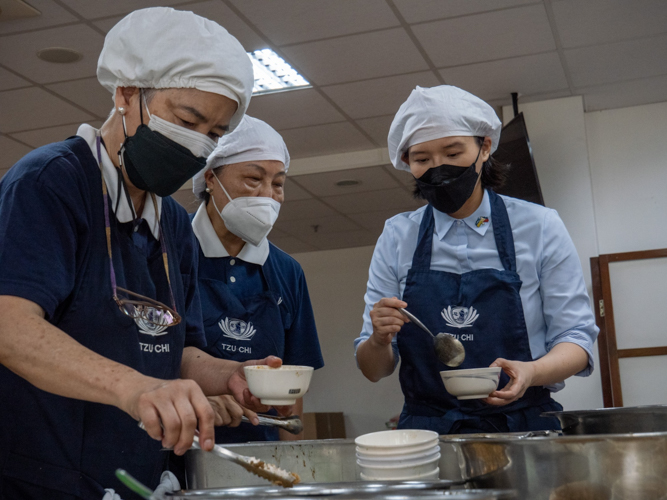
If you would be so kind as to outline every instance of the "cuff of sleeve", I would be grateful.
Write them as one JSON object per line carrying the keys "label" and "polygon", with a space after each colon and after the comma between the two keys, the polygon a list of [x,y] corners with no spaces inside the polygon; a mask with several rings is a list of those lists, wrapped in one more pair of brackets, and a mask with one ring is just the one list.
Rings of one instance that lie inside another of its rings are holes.
{"label": "cuff of sleeve", "polygon": [[572,343],[584,349],[588,356],[588,366],[583,370],[575,374],[575,376],[586,377],[591,375],[594,370],[594,361],[592,349],[592,343],[590,337],[583,333],[575,331],[570,331],[555,339],[547,346],[547,350],[551,351],[555,345],[562,343]]}
{"label": "cuff of sleeve", "polygon": [[17,297],[25,299],[35,303],[43,309],[47,320],[52,318],[59,303],[56,297],[46,292],[43,286],[34,285],[30,283],[14,281],[0,281],[0,295],[4,295]]}
{"label": "cuff of sleeve", "polygon": [[[394,370],[395,370],[400,360],[400,356],[399,351],[397,345],[396,337],[393,338],[391,344],[394,356]],[[354,352],[355,357],[355,361],[358,369],[359,367],[357,356],[357,350],[360,344],[370,338],[370,335],[363,335],[356,339],[355,339],[354,343],[355,353]]]}

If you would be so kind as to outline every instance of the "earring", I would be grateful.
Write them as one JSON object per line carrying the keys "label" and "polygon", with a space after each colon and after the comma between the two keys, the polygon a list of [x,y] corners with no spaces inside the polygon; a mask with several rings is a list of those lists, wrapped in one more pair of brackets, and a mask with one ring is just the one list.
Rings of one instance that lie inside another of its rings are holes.
{"label": "earring", "polygon": [[212,191],[209,187],[206,187],[205,191],[210,194]]}
{"label": "earring", "polygon": [[117,109],[118,113],[122,116],[126,113],[126,111],[124,107],[120,107],[118,108]]}

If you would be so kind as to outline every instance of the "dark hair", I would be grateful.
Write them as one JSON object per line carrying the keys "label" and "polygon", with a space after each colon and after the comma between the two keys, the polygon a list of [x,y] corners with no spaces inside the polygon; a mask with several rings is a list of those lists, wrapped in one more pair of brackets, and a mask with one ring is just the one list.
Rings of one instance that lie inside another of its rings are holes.
{"label": "dark hair", "polygon": [[[510,165],[508,164],[501,163],[491,156],[483,163],[481,173],[481,183],[483,188],[488,189],[496,190],[502,187],[505,183],[508,176]],[[418,199],[425,199],[416,183],[413,190],[414,197]],[[484,143],[485,137],[475,137],[477,145],[481,147]]]}
{"label": "dark hair", "polygon": [[[201,193],[197,193],[196,195],[198,199],[203,200],[204,200],[206,205],[207,205],[210,199],[210,193],[206,192],[205,188]],[[217,177],[224,167],[226,165],[223,165],[212,169],[213,174]]]}

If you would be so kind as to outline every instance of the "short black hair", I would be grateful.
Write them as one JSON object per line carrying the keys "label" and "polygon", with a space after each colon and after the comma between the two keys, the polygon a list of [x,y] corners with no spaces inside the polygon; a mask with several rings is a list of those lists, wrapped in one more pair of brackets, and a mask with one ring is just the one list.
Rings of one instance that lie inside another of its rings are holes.
{"label": "short black hair", "polygon": [[[483,188],[490,189],[495,191],[503,187],[507,179],[509,171],[510,165],[497,161],[491,154],[488,159],[483,163],[481,173],[481,183]],[[426,199],[416,183],[414,184],[413,194],[416,199]],[[484,143],[485,137],[475,137],[477,144],[481,147]]]}

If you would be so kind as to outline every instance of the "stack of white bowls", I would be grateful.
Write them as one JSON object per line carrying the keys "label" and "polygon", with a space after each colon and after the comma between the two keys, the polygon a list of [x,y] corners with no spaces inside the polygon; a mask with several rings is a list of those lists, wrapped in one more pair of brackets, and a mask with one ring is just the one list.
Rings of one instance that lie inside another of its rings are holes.
{"label": "stack of white bowls", "polygon": [[357,463],[361,470],[361,480],[437,480],[439,476],[439,468],[440,450],[438,436],[436,432],[424,430],[393,430],[372,433],[361,436],[355,439]]}

